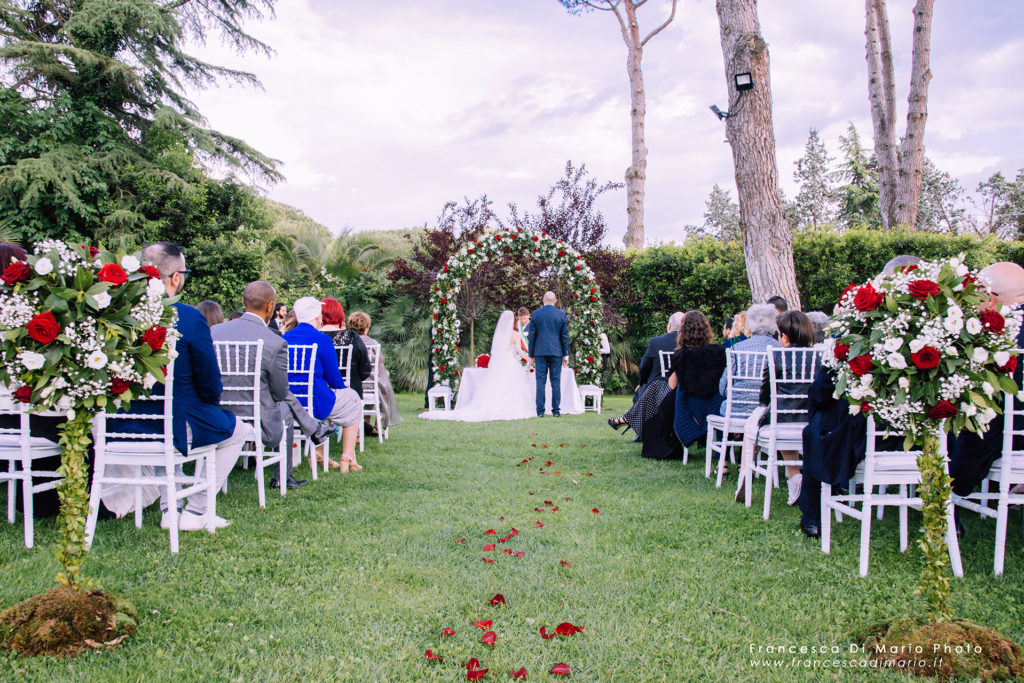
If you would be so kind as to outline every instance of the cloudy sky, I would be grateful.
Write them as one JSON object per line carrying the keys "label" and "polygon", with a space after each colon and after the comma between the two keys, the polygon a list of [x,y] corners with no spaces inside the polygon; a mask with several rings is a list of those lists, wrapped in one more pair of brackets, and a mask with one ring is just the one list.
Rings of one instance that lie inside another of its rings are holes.
{"label": "cloudy sky", "polygon": [[[488,194],[499,208],[511,201],[527,207],[561,175],[566,160],[582,163],[601,181],[620,180],[629,161],[629,123],[625,49],[614,18],[604,13],[570,17],[556,0],[278,0],[277,17],[248,27],[277,52],[273,57],[236,56],[214,41],[197,51],[208,61],[248,69],[261,79],[265,90],[223,87],[194,94],[212,126],[240,137],[282,162],[287,181],[267,189],[270,198],[296,206],[335,231],[404,228],[433,222],[445,201]],[[1024,3],[1019,0],[956,0],[935,3],[926,154],[971,189],[997,169],[1009,175],[1024,167],[1024,93],[1019,71],[1024,61]],[[701,224],[705,198],[715,182],[735,193],[731,156],[722,125],[707,108],[712,103],[728,108],[714,0],[681,0],[675,22],[648,44],[644,59],[647,99],[648,172],[646,218],[647,241],[681,240],[685,223]],[[818,128],[833,155],[850,121],[871,144],[864,48],[863,2],[852,0],[766,0],[760,3],[761,31],[769,44],[780,177],[787,196],[794,196],[793,162],[801,156],[809,128]],[[909,79],[913,0],[888,0],[896,67],[899,132],[903,130]],[[625,190],[607,195],[601,205],[610,225],[610,243],[620,245],[625,226]],[[668,2],[656,0],[640,10],[641,28],[654,26],[666,16]]]}

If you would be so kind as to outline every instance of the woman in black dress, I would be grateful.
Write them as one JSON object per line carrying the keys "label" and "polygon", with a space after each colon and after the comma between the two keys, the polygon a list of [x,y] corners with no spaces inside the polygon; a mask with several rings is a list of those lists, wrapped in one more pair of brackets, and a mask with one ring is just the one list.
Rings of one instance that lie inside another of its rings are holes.
{"label": "woman in black dress", "polygon": [[351,346],[350,375],[345,378],[348,385],[362,398],[363,394],[363,381],[369,378],[372,369],[370,364],[367,350],[364,343],[356,332],[345,328],[345,317],[344,310],[340,302],[332,298],[326,298],[321,301],[322,306],[323,324],[321,331],[329,335],[333,339],[335,346]]}

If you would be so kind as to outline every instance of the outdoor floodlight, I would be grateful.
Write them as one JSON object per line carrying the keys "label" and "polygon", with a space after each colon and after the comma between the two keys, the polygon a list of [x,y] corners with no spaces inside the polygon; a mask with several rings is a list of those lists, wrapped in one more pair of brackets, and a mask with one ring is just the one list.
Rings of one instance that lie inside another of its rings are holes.
{"label": "outdoor floodlight", "polygon": [[751,73],[749,72],[734,74],[734,81],[736,90],[741,92],[752,89],[754,86]]}

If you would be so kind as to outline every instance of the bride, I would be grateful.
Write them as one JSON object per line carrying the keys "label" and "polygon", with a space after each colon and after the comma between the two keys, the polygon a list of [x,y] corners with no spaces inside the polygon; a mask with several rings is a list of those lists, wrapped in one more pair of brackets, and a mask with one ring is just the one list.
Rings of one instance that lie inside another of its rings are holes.
{"label": "bride", "polygon": [[[535,416],[535,379],[527,367],[529,359],[519,331],[513,329],[514,317],[512,311],[505,310],[499,318],[491,345],[489,365],[486,369],[468,369],[464,371],[454,411],[433,411],[422,413],[420,418],[474,422],[523,419]],[[474,373],[471,380],[466,379],[468,373]]]}

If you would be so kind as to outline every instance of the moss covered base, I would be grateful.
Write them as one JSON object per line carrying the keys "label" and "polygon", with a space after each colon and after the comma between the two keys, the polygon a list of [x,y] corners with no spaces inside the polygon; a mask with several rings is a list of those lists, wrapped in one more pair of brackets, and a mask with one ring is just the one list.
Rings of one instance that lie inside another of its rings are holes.
{"label": "moss covered base", "polygon": [[900,669],[918,676],[945,679],[1016,680],[1024,679],[1024,656],[1019,645],[993,630],[959,619],[923,624],[907,617],[872,628],[863,638],[866,652],[886,668]]}
{"label": "moss covered base", "polygon": [[116,644],[136,629],[135,608],[126,599],[106,594],[98,590],[81,590],[65,586],[61,586],[0,611],[0,647],[12,650],[23,656],[72,654],[83,648],[95,648]]}

